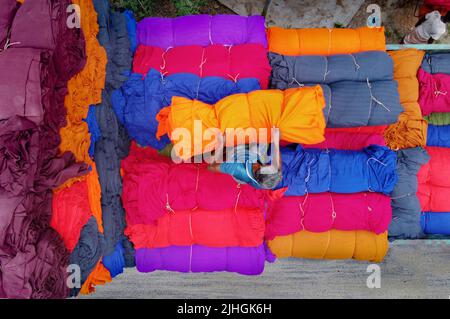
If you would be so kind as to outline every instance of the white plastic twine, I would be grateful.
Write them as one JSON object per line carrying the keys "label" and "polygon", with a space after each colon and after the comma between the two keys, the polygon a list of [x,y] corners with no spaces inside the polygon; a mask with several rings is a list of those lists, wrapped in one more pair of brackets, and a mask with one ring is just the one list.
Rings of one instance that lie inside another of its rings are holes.
{"label": "white plastic twine", "polygon": [[236,214],[238,205],[240,198],[241,192],[242,190],[241,185],[239,182],[236,187],[239,189],[236,200],[234,208],[234,211]]}
{"label": "white plastic twine", "polygon": [[237,83],[239,75],[241,74],[239,73],[237,74],[235,74],[237,75],[233,77],[232,75],[228,74],[226,75],[231,78],[231,80],[235,83]]}
{"label": "white plastic twine", "polygon": [[328,58],[325,56],[322,57],[325,59],[325,71],[323,76],[323,80],[324,84],[326,80],[326,77],[330,72],[328,68],[329,67],[328,62]]}
{"label": "white plastic twine", "polygon": [[167,192],[166,195],[166,203],[165,207],[167,211],[171,213],[175,213],[175,212],[171,207],[169,201],[169,197]]}
{"label": "white plastic twine", "polygon": [[[369,165],[369,161],[373,160],[374,161],[386,167],[388,165],[386,164],[374,157],[371,157],[367,159],[366,164],[368,167]],[[371,185],[368,185],[368,188],[369,192],[375,192],[371,189]]]}
{"label": "white plastic twine", "polygon": [[303,205],[305,205],[307,201],[309,194],[307,191],[305,198],[301,204],[299,201],[299,209],[301,213],[300,220],[301,230],[305,230],[304,221],[304,219],[306,214],[304,210]]}
{"label": "white plastic twine", "polygon": [[165,56],[168,51],[174,47],[169,47],[163,52],[162,57],[162,66],[161,64],[160,68],[162,72],[165,68],[166,66],[166,63]]}
{"label": "white plastic twine", "polygon": [[437,86],[437,84],[435,80],[434,83],[435,89],[434,94],[436,99],[437,97],[438,99],[439,95],[443,95],[445,96],[447,95],[447,91],[444,92],[440,91],[440,90]]}
{"label": "white plastic twine", "polygon": [[212,37],[212,18],[210,18],[209,23],[209,28],[208,32],[209,40],[211,45],[213,44]]}
{"label": "white plastic twine", "polygon": [[5,51],[10,47],[14,45],[17,45],[22,43],[20,42],[12,42],[11,44],[10,39],[11,38],[7,38],[4,46],[3,49],[0,49],[0,52],[4,52]]}
{"label": "white plastic twine", "polygon": [[371,98],[370,103],[368,116],[367,123],[369,123],[372,110],[372,101],[373,101],[378,105],[382,107],[389,112],[391,112],[391,110],[387,107],[372,94],[372,86],[368,78],[367,79],[367,84]]}
{"label": "white plastic twine", "polygon": [[332,37],[332,33],[333,29],[332,28],[328,28],[329,34],[328,52],[328,55],[332,54],[331,53],[331,49]]}
{"label": "white plastic twine", "polygon": [[334,203],[333,198],[331,194],[332,193],[329,193],[331,204],[332,210],[331,215],[333,220],[333,224],[336,218],[337,214],[337,212],[336,214]]}
{"label": "white plastic twine", "polygon": [[294,76],[289,84],[290,85],[291,85],[295,83],[299,86],[297,87],[304,87],[304,84],[300,83]]}
{"label": "white plastic twine", "polygon": [[360,68],[360,66],[357,62],[356,57],[352,54],[349,55],[352,57],[352,58],[356,68],[356,70],[359,70]]}

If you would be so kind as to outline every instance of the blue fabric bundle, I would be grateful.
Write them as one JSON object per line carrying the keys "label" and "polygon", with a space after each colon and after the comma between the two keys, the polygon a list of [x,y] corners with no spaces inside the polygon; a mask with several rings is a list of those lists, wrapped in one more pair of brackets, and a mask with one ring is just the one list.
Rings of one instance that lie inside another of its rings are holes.
{"label": "blue fabric bundle", "polygon": [[422,63],[421,67],[427,72],[431,74],[441,73],[450,74],[450,53],[446,52],[448,53],[426,53],[422,62]]}
{"label": "blue fabric bundle", "polygon": [[387,53],[376,51],[370,51],[349,55],[315,56],[285,56],[273,53],[269,54],[272,71],[271,88],[282,89],[321,84],[326,101],[324,112],[326,119],[327,127],[334,128],[387,125],[397,122],[399,116],[403,111],[398,92],[398,84],[393,78],[393,61]]}
{"label": "blue fabric bundle", "polygon": [[417,196],[418,184],[417,175],[422,165],[426,164],[429,160],[429,156],[424,149],[418,147],[397,151],[397,169],[398,181],[391,195],[391,202],[393,219],[389,227],[388,235],[392,238],[407,239],[411,239],[423,237],[423,233],[420,226],[421,210],[421,206]]}
{"label": "blue fabric bundle", "polygon": [[165,136],[158,140],[156,134],[158,123],[156,116],[162,108],[170,105],[173,96],[185,97],[191,99],[197,99],[206,103],[212,104],[229,95],[239,93],[247,93],[251,91],[261,89],[257,79],[243,79],[236,82],[218,77],[209,77],[201,78],[196,75],[187,73],[174,74],[163,78],[161,74],[152,68],[144,78],[139,74],[132,74],[120,89],[115,91],[112,96],[112,104],[119,120],[126,128],[130,137],[135,140],[142,146],[150,146],[156,149],[160,150],[170,143],[169,137]]}
{"label": "blue fabric bundle", "polygon": [[429,124],[428,126],[427,139],[427,146],[448,147],[450,147],[450,125],[446,125],[438,126]]}
{"label": "blue fabric bundle", "polygon": [[367,147],[360,151],[339,150],[331,149],[305,149],[299,145],[295,147],[287,147],[281,148],[282,170],[282,180],[276,188],[288,187],[285,196],[300,196],[310,193],[334,192],[339,193],[354,193],[368,191],[378,192],[388,194],[393,190],[397,181],[396,162],[397,158],[395,152],[384,146],[372,145]]}
{"label": "blue fabric bundle", "polygon": [[440,212],[436,213],[432,212],[424,212],[421,216],[421,225],[422,229],[425,234],[442,235],[450,235],[450,212]]}

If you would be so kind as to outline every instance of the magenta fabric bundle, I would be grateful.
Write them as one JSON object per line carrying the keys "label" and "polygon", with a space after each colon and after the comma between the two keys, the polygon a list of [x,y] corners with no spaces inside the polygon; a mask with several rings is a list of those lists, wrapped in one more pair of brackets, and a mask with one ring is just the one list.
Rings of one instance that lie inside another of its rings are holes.
{"label": "magenta fabric bundle", "polygon": [[158,270],[162,270],[182,272],[186,273],[191,272],[211,272],[222,271],[233,272],[245,275],[258,275],[263,273],[266,256],[264,245],[256,247],[236,247],[214,248],[196,245],[190,246],[172,246],[164,248],[156,248],[152,249],[144,248],[136,250],[136,266],[139,272],[150,272]]}
{"label": "magenta fabric bundle", "polygon": [[41,51],[34,49],[19,49],[11,48],[0,54],[0,95],[2,98],[0,101],[0,120],[7,119],[15,115],[22,116],[38,124],[42,121],[44,112],[41,99]]}
{"label": "magenta fabric bundle", "polygon": [[6,43],[6,41],[11,25],[13,19],[17,9],[19,7],[19,3],[15,0],[2,0],[0,8],[0,48],[3,49]]}
{"label": "magenta fabric bundle", "polygon": [[441,73],[433,74],[427,73],[421,67],[418,72],[418,78],[420,87],[419,92],[419,103],[422,111],[422,115],[425,116],[435,112],[440,113],[450,112],[450,75]]}
{"label": "magenta fabric bundle", "polygon": [[265,30],[265,22],[263,16],[254,16],[244,17],[236,15],[195,15],[173,18],[162,18],[154,17],[146,18],[139,22],[137,28],[137,40],[139,44],[151,46],[156,46],[165,49],[172,47],[188,45],[196,45],[205,46],[213,44],[228,45],[249,44],[247,43],[260,44],[267,48],[267,42]]}
{"label": "magenta fabric bundle", "polygon": [[268,85],[271,69],[267,56],[267,51],[261,44],[243,44],[228,47],[221,45],[209,45],[204,47],[197,45],[185,46],[172,48],[165,50],[155,46],[148,46],[140,45],[136,51],[133,62],[133,72],[141,74],[145,76],[152,68],[164,75],[169,75],[177,73],[189,73],[197,75],[201,77],[218,76],[236,82],[241,79],[248,78],[257,78],[262,89],[266,89]]}
{"label": "magenta fabric bundle", "polygon": [[85,62],[84,41],[80,29],[67,29],[67,7],[72,1],[29,0],[18,8],[11,27],[11,44],[0,56],[3,70],[10,70],[1,75],[3,79],[0,91],[0,103],[11,101],[16,104],[10,105],[0,119],[0,212],[0,294],[0,298],[64,298],[68,296],[68,289],[66,285],[68,254],[60,237],[49,225],[51,213],[52,190],[71,178],[85,174],[89,171],[85,164],[76,164],[73,154],[67,153],[60,155],[58,149],[60,141],[59,130],[65,123],[64,99],[67,93],[67,81],[82,69]]}
{"label": "magenta fabric bundle", "polygon": [[314,232],[325,232],[333,229],[346,231],[355,230],[366,230],[379,234],[385,232],[388,228],[392,215],[392,209],[390,203],[390,197],[377,193],[363,193],[347,194],[322,193],[318,194],[309,194],[306,196],[300,196],[284,197],[271,203],[268,211],[265,236],[268,241],[277,236],[289,235],[297,232],[303,230]]}
{"label": "magenta fabric bundle", "polygon": [[139,148],[134,144],[131,148],[130,155],[122,163],[123,173],[123,190],[122,199],[127,215],[128,224],[151,223],[165,214],[180,210],[188,210],[196,208],[203,210],[219,210],[238,207],[245,208],[263,208],[265,200],[270,196],[270,192],[258,190],[248,185],[240,185],[229,175],[212,172],[207,169],[207,164],[174,164],[170,158],[161,156],[154,150],[150,148]]}

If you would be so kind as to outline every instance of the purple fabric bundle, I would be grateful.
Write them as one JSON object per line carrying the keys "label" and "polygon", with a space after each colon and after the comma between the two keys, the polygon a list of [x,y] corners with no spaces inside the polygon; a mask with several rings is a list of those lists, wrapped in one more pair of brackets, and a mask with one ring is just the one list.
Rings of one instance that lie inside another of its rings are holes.
{"label": "purple fabric bundle", "polygon": [[85,61],[84,49],[85,43],[80,29],[69,29],[66,24],[67,18],[66,9],[71,0],[34,0],[26,2],[18,8],[10,30],[11,38],[10,43],[20,40],[21,43],[13,44],[0,53],[1,82],[0,95],[0,236],[0,298],[64,298],[68,296],[68,289],[66,285],[68,254],[60,237],[50,226],[52,190],[71,178],[88,173],[88,169],[85,165],[76,163],[72,153],[59,154],[58,147],[60,142],[59,131],[65,124],[65,114],[64,99],[67,93],[67,81],[83,68]]}
{"label": "purple fabric bundle", "polygon": [[13,18],[19,5],[17,1],[18,0],[2,0],[0,8],[0,49],[3,49],[10,29]]}
{"label": "purple fabric bundle", "polygon": [[264,17],[260,16],[256,16],[244,17],[236,15],[197,15],[193,16],[186,16],[174,18],[147,18],[138,23],[137,30],[137,38],[138,44],[159,47],[165,49],[172,47],[191,45],[196,45],[205,46],[213,44],[231,45],[246,44],[260,44],[267,48],[267,42],[265,30]]}
{"label": "purple fabric bundle", "polygon": [[245,275],[258,275],[263,272],[266,255],[264,245],[249,248],[239,247],[214,248],[197,245],[191,246],[171,246],[163,248],[156,248],[152,249],[146,248],[136,250],[136,266],[139,272],[151,272],[157,270],[162,270],[182,272],[211,272],[222,271],[233,272]]}

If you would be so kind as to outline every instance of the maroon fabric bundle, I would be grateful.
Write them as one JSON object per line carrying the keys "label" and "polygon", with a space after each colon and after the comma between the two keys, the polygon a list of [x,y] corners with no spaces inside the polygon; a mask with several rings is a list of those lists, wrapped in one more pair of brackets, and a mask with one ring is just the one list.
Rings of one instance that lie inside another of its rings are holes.
{"label": "maroon fabric bundle", "polygon": [[[60,128],[65,125],[65,114],[64,99],[67,92],[67,81],[83,68],[85,62],[84,39],[80,29],[70,29],[66,27],[67,16],[66,9],[71,2],[67,0],[28,0],[19,8],[11,25],[10,36],[10,43],[20,41],[0,53],[1,77],[9,81],[0,81],[0,111],[0,212],[0,294],[0,298],[64,298],[68,296],[68,289],[66,285],[68,254],[60,237],[50,226],[52,190],[71,178],[85,174],[89,169],[83,164],[76,163],[72,153],[59,154],[58,147],[60,142],[59,133]],[[14,73],[4,72],[14,67]],[[6,102],[13,102],[6,108]]]}

